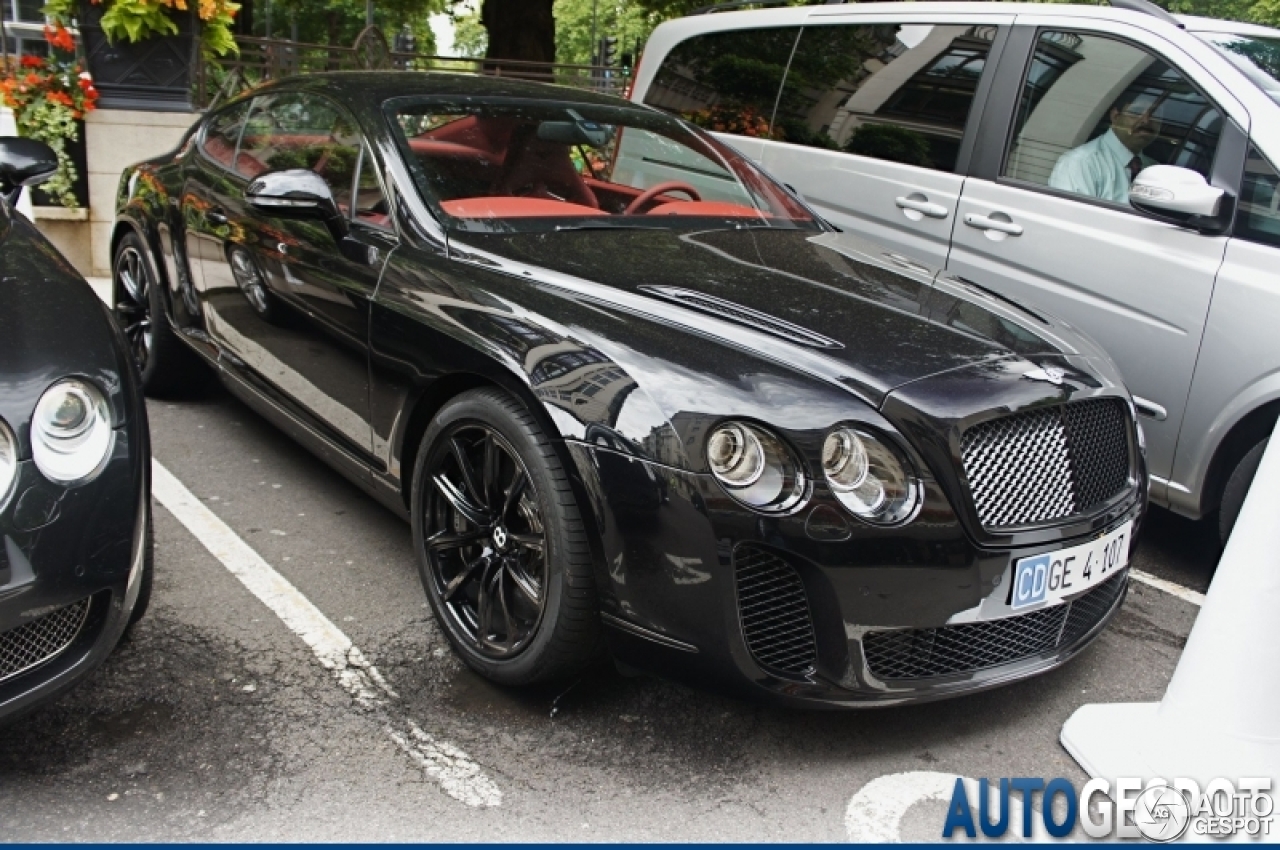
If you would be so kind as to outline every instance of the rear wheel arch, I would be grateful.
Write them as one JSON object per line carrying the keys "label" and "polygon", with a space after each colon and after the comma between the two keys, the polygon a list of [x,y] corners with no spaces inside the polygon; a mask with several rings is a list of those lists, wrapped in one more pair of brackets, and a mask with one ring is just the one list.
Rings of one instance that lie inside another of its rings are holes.
{"label": "rear wheel arch", "polygon": [[112,291],[113,301],[119,295],[115,290],[114,269],[116,257],[122,241],[130,234],[135,234],[146,248],[145,257],[154,280],[160,282],[166,310],[170,310],[168,300],[170,284],[163,264],[157,261],[156,245],[144,227],[130,218],[120,218],[115,224],[111,235],[109,260],[112,273]]}

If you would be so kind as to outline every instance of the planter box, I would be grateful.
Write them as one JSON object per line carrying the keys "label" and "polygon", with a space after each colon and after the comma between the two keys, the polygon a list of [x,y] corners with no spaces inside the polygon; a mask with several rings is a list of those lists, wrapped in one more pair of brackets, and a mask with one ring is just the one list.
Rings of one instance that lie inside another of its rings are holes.
{"label": "planter box", "polygon": [[[72,191],[78,202],[79,207],[89,207],[88,172],[86,130],[83,120],[76,122],[78,129],[77,141],[68,143],[67,151],[77,172],[77,178],[72,187]],[[32,202],[37,207],[55,207],[62,208],[60,202],[47,195],[39,186],[31,190]]]}
{"label": "planter box", "polygon": [[192,82],[199,51],[194,10],[176,21],[181,29],[178,35],[153,38],[137,43],[109,43],[99,24],[102,14],[101,6],[85,2],[81,7],[80,31],[89,71],[100,94],[98,107],[105,109],[131,109],[149,111],[192,111]]}

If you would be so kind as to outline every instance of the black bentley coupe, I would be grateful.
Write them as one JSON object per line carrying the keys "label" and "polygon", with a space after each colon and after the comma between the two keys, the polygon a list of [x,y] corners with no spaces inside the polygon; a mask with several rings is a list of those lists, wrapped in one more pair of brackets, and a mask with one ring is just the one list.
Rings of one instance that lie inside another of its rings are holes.
{"label": "black bentley coupe", "polygon": [[958,694],[1029,676],[1060,664],[1084,647],[1117,609],[1126,590],[1128,550],[1146,505],[1144,459],[1131,401],[1107,355],[1065,326],[826,226],[794,195],[707,133],[668,115],[600,94],[493,78],[393,72],[315,75],[266,86],[210,112],[172,154],[128,168],[120,182],[113,250],[121,321],[149,316],[151,342],[139,367],[149,390],[188,381],[193,355],[214,367],[231,391],[411,523],[426,595],[453,647],[470,666],[497,683],[521,684],[574,674],[606,648],[621,665],[814,705],[886,704]]}
{"label": "black bentley coupe", "polygon": [[0,137],[0,318],[0,724],[54,698],[92,672],[114,648],[127,626],[141,618],[148,604],[153,570],[149,520],[150,458],[146,413],[130,350],[109,311],[87,283],[13,206],[22,188],[49,178],[58,163],[52,150],[39,141]]}

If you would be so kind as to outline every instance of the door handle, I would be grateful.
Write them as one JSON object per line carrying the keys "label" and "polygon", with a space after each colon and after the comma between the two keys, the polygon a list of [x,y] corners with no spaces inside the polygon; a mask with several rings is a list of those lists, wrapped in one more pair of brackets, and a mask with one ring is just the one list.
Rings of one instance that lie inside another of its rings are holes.
{"label": "door handle", "polygon": [[218,226],[227,224],[229,220],[225,213],[220,209],[215,209],[208,210],[205,214],[205,218],[208,223]]}
{"label": "door handle", "polygon": [[1156,421],[1165,421],[1168,415],[1166,409],[1162,406],[1152,401],[1136,396],[1132,396],[1135,409],[1141,415]]}
{"label": "door handle", "polygon": [[1023,227],[1010,221],[1003,220],[971,213],[964,215],[964,221],[966,225],[982,230],[993,231],[1010,236],[1020,236],[1023,232]]}
{"label": "door handle", "polygon": [[898,208],[915,212],[931,218],[946,218],[949,213],[949,209],[940,204],[934,203],[917,194],[916,196],[905,196],[896,198],[895,203]]}

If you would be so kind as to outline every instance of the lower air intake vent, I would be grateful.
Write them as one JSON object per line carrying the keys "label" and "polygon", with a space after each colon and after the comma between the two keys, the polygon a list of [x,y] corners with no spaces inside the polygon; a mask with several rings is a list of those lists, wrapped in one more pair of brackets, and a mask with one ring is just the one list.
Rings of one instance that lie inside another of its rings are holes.
{"label": "lower air intake vent", "polygon": [[978,671],[1027,658],[1058,648],[1072,645],[1096,627],[1115,606],[1126,586],[1127,574],[1123,573],[1108,580],[1072,602],[1002,619],[935,628],[869,632],[863,638],[863,650],[869,670],[879,680],[922,679]]}
{"label": "lower air intake vent", "polygon": [[810,612],[803,583],[793,567],[780,557],[752,545],[739,545],[733,553],[740,618],[747,645],[753,657],[763,668],[790,675],[803,675],[812,672],[816,663],[816,646]]}
{"label": "lower air intake vent", "polygon": [[67,648],[79,633],[86,619],[91,601],[87,598],[0,634],[0,683],[52,659]]}

